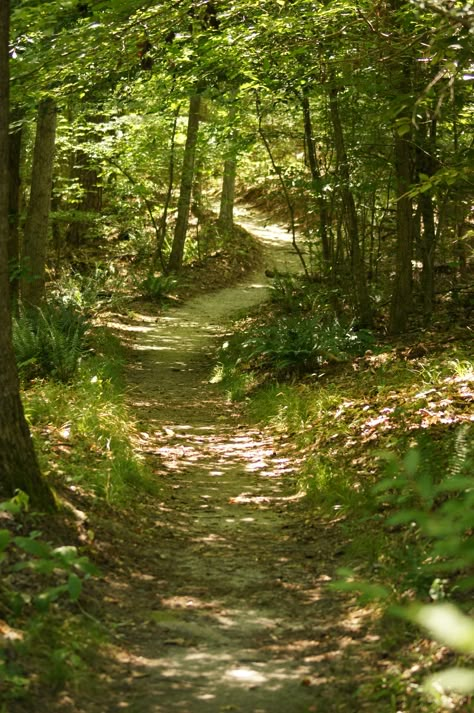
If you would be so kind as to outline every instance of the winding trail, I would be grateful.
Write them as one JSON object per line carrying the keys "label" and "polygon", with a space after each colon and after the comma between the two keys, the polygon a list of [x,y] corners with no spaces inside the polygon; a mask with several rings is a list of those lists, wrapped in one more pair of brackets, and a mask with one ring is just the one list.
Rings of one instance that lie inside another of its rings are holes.
{"label": "winding trail", "polygon": [[[242,423],[238,411],[210,381],[211,355],[217,338],[224,336],[232,318],[268,297],[268,279],[257,273],[241,285],[190,300],[184,306],[171,309],[158,318],[144,318],[124,328],[134,356],[129,368],[129,396],[142,430],[140,447],[153,465],[162,485],[161,494],[137,506],[135,531],[118,525],[114,533],[116,551],[121,552],[105,598],[121,610],[121,621],[116,624],[117,642],[107,674],[111,699],[100,710],[143,713],[299,713],[364,710],[364,704],[355,700],[355,689],[371,674],[370,637],[363,614],[326,588],[336,569],[339,544],[330,528],[304,522],[305,513],[292,489],[293,462],[281,453],[271,435]],[[247,221],[244,215],[241,224],[264,241],[267,253],[266,267],[295,271],[299,264],[288,234],[280,228]],[[364,638],[364,656],[360,658],[359,645]]]}

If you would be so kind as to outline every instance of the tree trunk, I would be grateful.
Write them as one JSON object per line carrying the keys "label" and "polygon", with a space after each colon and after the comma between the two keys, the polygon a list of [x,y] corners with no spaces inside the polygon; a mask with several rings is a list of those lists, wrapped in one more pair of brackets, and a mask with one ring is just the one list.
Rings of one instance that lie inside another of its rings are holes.
{"label": "tree trunk", "polygon": [[163,248],[166,238],[168,219],[168,214],[169,208],[173,194],[174,184],[175,158],[175,149],[177,126],[179,117],[180,105],[177,106],[173,120],[170,144],[168,166],[168,178],[166,195],[164,201],[162,213],[159,221],[155,227],[156,243],[156,247],[154,259],[154,265],[158,260],[163,270],[165,266],[163,254]]}
{"label": "tree trunk", "polygon": [[237,162],[234,157],[230,157],[225,160],[221,193],[219,217],[219,224],[224,234],[231,234],[233,229],[234,221],[235,186],[237,167]]}
{"label": "tree trunk", "polygon": [[366,272],[360,248],[357,213],[353,194],[350,187],[350,174],[339,110],[338,93],[337,87],[333,86],[330,91],[330,109],[338,168],[342,185],[341,189],[342,199],[345,215],[346,228],[350,243],[353,283],[359,319],[361,326],[370,327],[372,323],[372,312],[368,290]]}
{"label": "tree trunk", "polygon": [[[90,157],[83,151],[81,150],[76,152],[74,162],[74,168],[71,176],[78,181],[81,192],[81,196],[72,206],[74,210],[78,212],[78,218],[69,224],[65,237],[65,242],[69,245],[77,247],[83,243],[90,224],[90,218],[88,214],[99,214],[102,208],[102,196],[103,192],[99,180],[98,172],[94,167],[90,165]],[[81,220],[81,213],[83,216]]]}
{"label": "tree trunk", "polygon": [[46,510],[54,510],[55,504],[51,491],[42,479],[20,398],[15,359],[11,339],[11,324],[8,267],[9,205],[9,161],[8,156],[9,132],[9,0],[3,0],[0,4],[0,322],[2,326],[0,330],[0,497],[12,496],[18,488],[27,493],[34,507]]}
{"label": "tree trunk", "polygon": [[[421,192],[418,199],[423,225],[423,230],[419,240],[419,244],[421,249],[422,265],[423,309],[425,326],[430,323],[433,310],[434,288],[434,259],[436,244],[435,207],[432,190]],[[435,119],[431,118],[429,133],[423,131],[417,140],[416,169],[418,173],[430,177],[436,172],[436,133],[437,123]]]}
{"label": "tree trunk", "polygon": [[322,191],[322,178],[318,163],[312,123],[310,106],[307,93],[304,89],[300,98],[302,106],[305,142],[306,146],[308,161],[312,178],[313,190],[317,197],[317,202],[319,217],[319,230],[321,242],[323,259],[326,268],[329,269],[331,262],[331,252],[328,234],[328,211],[327,204]]}
{"label": "tree trunk", "polygon": [[44,297],[46,256],[53,172],[56,124],[56,106],[54,100],[49,98],[42,101],[39,106],[37,127],[33,158],[31,186],[29,205],[25,226],[22,259],[23,267],[27,272],[21,283],[21,295],[23,303],[30,305],[39,305]]}
{"label": "tree trunk", "polygon": [[237,156],[238,152],[236,147],[237,135],[235,128],[235,123],[237,107],[236,101],[237,95],[236,89],[231,92],[231,101],[228,113],[228,123],[231,128],[228,147],[224,161],[219,214],[219,224],[224,234],[232,234],[234,222],[235,186],[237,170]]}
{"label": "tree trunk", "polygon": [[184,153],[178,204],[178,212],[171,252],[167,268],[168,273],[174,272],[178,273],[182,266],[191,202],[196,150],[200,117],[201,94],[194,94],[190,100],[187,133]]}
{"label": "tree trunk", "polygon": [[436,233],[433,197],[428,193],[424,193],[419,196],[420,207],[423,224],[423,237],[421,241],[422,247],[422,276],[423,298],[423,312],[425,325],[430,324],[433,311],[434,285],[434,257],[436,238]]}
{"label": "tree trunk", "polygon": [[397,234],[395,275],[390,308],[389,332],[393,334],[399,334],[407,329],[409,316],[412,308],[412,264],[413,242],[413,221],[412,200],[407,194],[410,188],[412,175],[411,168],[412,148],[411,139],[405,135],[401,136],[396,133],[394,142],[395,164],[397,191],[397,205],[396,210]]}
{"label": "tree trunk", "polygon": [[12,113],[12,118],[14,122],[18,122],[10,133],[9,140],[9,226],[8,249],[8,260],[10,275],[10,292],[12,304],[16,310],[19,298],[19,282],[18,273],[20,262],[19,226],[20,212],[21,190],[21,152],[23,132],[22,117],[22,112],[17,111]]}

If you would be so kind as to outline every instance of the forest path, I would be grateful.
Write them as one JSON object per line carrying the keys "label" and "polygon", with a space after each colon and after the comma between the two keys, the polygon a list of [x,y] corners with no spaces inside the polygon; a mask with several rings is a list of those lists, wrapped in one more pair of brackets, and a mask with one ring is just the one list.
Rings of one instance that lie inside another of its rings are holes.
{"label": "forest path", "polygon": [[364,615],[325,586],[334,575],[339,545],[328,526],[304,525],[302,509],[292,487],[292,462],[280,453],[271,435],[242,423],[237,409],[210,380],[213,349],[235,315],[268,298],[268,282],[263,273],[264,268],[294,271],[300,266],[285,230],[243,219],[243,226],[264,241],[266,253],[265,267],[238,286],[195,298],[154,318],[144,318],[125,327],[133,355],[129,368],[129,397],[142,429],[141,447],[155,467],[162,489],[157,499],[149,498],[135,509],[135,527],[117,525],[114,531],[114,570],[108,578],[106,599],[120,610],[120,621],[114,623],[119,636],[108,670],[110,697],[104,710],[137,713],[299,713],[364,710],[364,704],[355,702],[355,689],[372,673],[373,663]]}

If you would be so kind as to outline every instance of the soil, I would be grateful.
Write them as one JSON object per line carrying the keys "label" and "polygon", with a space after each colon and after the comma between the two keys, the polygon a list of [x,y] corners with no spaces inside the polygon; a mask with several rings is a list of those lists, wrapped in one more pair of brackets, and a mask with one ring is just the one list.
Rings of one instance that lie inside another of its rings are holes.
{"label": "soil", "polygon": [[[375,710],[364,702],[363,688],[381,665],[379,647],[367,613],[345,595],[335,593],[327,585],[334,577],[344,545],[338,527],[316,522],[297,494],[294,475],[298,460],[272,433],[250,426],[217,385],[210,383],[216,344],[224,339],[234,318],[269,298],[269,282],[264,270],[296,271],[300,268],[287,231],[241,215],[240,222],[263,242],[265,257],[261,270],[235,286],[195,297],[156,316],[137,316],[132,322],[118,324],[132,354],[128,370],[129,398],[140,424],[141,440],[137,447],[152,466],[160,483],[159,496],[145,496],[122,521],[98,525],[97,539],[104,543],[99,550],[106,576],[97,585],[102,597],[100,620],[114,639],[105,660],[98,654],[99,685],[76,696],[62,696],[58,710],[91,713],[126,711],[130,713],[285,713]],[[381,703],[376,710],[394,710],[391,702]]]}

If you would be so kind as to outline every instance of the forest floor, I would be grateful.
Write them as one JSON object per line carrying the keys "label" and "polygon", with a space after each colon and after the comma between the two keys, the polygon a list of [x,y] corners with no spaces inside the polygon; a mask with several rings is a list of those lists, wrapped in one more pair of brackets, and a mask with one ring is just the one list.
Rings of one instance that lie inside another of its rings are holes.
{"label": "forest floor", "polygon": [[[385,713],[426,712],[433,709],[417,694],[405,709],[405,690],[423,677],[420,648],[405,660],[397,631],[406,624],[382,616],[375,605],[362,606],[354,594],[330,589],[341,567],[351,567],[351,533],[336,512],[322,521],[298,493],[297,476],[304,458],[287,437],[249,424],[241,404],[231,403],[213,377],[217,349],[232,332],[233,322],[270,298],[268,271],[297,272],[301,266],[285,230],[242,212],[240,224],[263,243],[264,257],[260,269],[235,285],[216,290],[219,278],[205,284],[213,290],[179,300],[157,313],[135,306],[135,311],[109,318],[109,327],[119,334],[127,355],[128,404],[140,426],[136,454],[145,459],[158,484],[157,494],[143,493],[120,509],[85,500],[86,520],[81,524],[92,558],[99,566],[103,576],[88,581],[81,596],[82,612],[100,632],[86,658],[95,668],[91,678],[89,668],[62,691],[14,705],[11,712],[90,713],[351,713],[358,711]],[[86,631],[75,632],[84,653]]]}
{"label": "forest floor", "polygon": [[100,684],[82,693],[79,701],[64,695],[58,703],[61,711],[153,713],[224,713],[289,713],[372,710],[364,704],[363,685],[382,664],[368,614],[346,595],[337,594],[326,587],[334,577],[344,545],[336,527],[311,521],[297,494],[294,478],[295,461],[272,434],[250,427],[211,379],[216,342],[223,340],[233,318],[269,297],[265,268],[293,271],[300,269],[288,235],[281,227],[243,223],[265,243],[265,259],[261,271],[235,286],[192,299],[155,317],[143,315],[112,325],[121,331],[131,357],[128,370],[129,397],[141,428],[140,448],[151,464],[161,485],[158,497],[146,496],[123,521],[93,524],[104,577],[96,586],[103,597],[101,620],[115,635],[106,660],[97,660]]}

